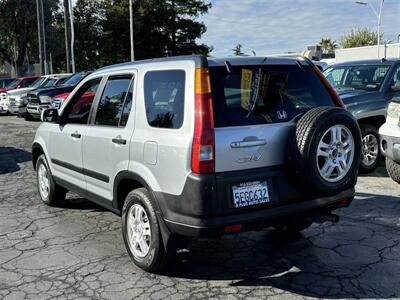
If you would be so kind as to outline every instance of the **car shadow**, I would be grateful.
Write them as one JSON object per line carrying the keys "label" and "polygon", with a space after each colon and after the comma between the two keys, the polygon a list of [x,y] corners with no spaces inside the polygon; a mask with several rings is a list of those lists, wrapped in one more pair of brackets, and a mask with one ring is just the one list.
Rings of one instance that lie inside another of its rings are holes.
{"label": "car shadow", "polygon": [[30,161],[32,156],[30,152],[18,148],[10,147],[0,147],[0,174],[4,174],[16,172],[20,170],[19,162],[20,163]]}
{"label": "car shadow", "polygon": [[106,211],[108,210],[99,205],[84,198],[77,196],[74,195],[76,194],[72,194],[71,196],[67,194],[67,198],[63,201],[59,202],[56,207],[74,210],[83,210],[102,211]]}
{"label": "car shadow", "polygon": [[358,175],[361,177],[375,177],[380,178],[385,177],[389,177],[389,176],[386,169],[385,161],[383,158],[379,163],[377,168],[372,172],[370,173],[363,173]]}
{"label": "car shadow", "polygon": [[[274,294],[284,291],[308,297],[335,299],[344,298],[395,298],[400,296],[400,289],[398,283],[400,276],[399,268],[400,264],[391,259],[390,255],[394,256],[399,254],[399,241],[395,239],[398,234],[397,225],[400,197],[386,197],[369,194],[362,194],[360,200],[355,200],[359,210],[343,217],[342,221],[337,225],[328,224],[314,225],[300,234],[283,235],[273,230],[265,230],[261,232],[251,232],[235,235],[228,235],[217,239],[197,240],[190,241],[187,249],[179,251],[173,269],[166,272],[169,276],[186,279],[211,280],[211,286],[243,287],[248,289],[252,287],[265,287],[265,294]],[[387,206],[382,205],[375,213],[371,204],[387,201]],[[363,210],[367,203],[370,207]],[[339,210],[338,215],[344,215]],[[385,238],[381,234],[381,230],[384,234]]]}

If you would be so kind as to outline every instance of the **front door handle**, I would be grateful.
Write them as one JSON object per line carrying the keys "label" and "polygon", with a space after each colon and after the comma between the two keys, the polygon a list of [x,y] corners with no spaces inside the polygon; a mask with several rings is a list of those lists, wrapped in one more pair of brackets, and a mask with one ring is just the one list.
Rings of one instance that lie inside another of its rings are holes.
{"label": "front door handle", "polygon": [[80,139],[81,138],[81,134],[76,131],[77,132],[75,132],[70,135],[74,138],[76,138]]}
{"label": "front door handle", "polygon": [[266,144],[266,140],[262,139],[263,140],[259,140],[241,141],[233,142],[230,144],[231,148],[243,148],[250,147],[261,146]]}
{"label": "front door handle", "polygon": [[124,145],[128,142],[124,139],[123,140],[119,134],[118,136],[112,139],[112,142],[116,144]]}

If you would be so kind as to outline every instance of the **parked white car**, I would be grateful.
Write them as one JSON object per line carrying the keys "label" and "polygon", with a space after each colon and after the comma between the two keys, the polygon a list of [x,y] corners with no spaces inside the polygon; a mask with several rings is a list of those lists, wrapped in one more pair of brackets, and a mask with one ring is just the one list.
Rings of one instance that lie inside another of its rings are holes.
{"label": "parked white car", "polygon": [[65,74],[58,74],[46,75],[39,78],[30,86],[25,88],[17,89],[8,91],[2,105],[6,109],[7,109],[9,113],[14,114],[18,114],[22,115],[26,113],[26,106],[28,102],[27,95],[28,92],[34,90],[38,88],[42,88],[51,87],[57,85],[70,76],[72,74],[67,73]]}
{"label": "parked white car", "polygon": [[381,146],[382,152],[386,157],[386,168],[391,178],[396,182],[400,184],[400,98],[396,98],[390,103],[388,107],[386,123],[381,127],[379,131],[381,138]]}

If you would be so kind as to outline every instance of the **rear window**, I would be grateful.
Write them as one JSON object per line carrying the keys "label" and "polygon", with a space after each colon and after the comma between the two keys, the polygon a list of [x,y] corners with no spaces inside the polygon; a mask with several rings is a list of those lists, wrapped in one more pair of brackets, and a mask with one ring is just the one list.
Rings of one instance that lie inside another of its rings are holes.
{"label": "rear window", "polygon": [[332,100],[326,89],[310,66],[300,67],[296,65],[290,66],[234,66],[229,74],[226,67],[216,67],[210,68],[210,74],[214,114],[215,127],[242,126],[286,122],[298,115],[312,108],[319,106],[333,106]]}

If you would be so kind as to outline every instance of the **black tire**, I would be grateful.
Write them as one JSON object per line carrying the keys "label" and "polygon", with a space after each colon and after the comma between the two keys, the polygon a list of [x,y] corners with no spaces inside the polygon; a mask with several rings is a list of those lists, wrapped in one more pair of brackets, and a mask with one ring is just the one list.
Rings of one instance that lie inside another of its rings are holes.
{"label": "black tire", "polygon": [[26,112],[23,117],[25,117],[23,118],[27,121],[32,121],[35,119],[27,112]]}
{"label": "black tire", "polygon": [[[36,164],[37,180],[38,191],[40,198],[45,204],[51,206],[55,206],[61,202],[66,200],[65,199],[67,191],[66,189],[56,184],[52,175],[45,156],[44,153],[38,157]],[[47,196],[42,193],[41,188],[39,174],[42,164],[45,168],[47,173],[47,178],[49,182],[49,187]]]}
{"label": "black tire", "polygon": [[[377,128],[371,125],[364,124],[360,124],[360,126],[362,137],[362,155],[360,165],[360,173],[369,173],[374,171],[377,167],[381,159],[381,150],[379,146],[380,144],[380,137]],[[376,149],[377,153],[376,159],[370,164],[365,162],[364,159],[364,155],[366,155],[365,151],[364,150],[364,139],[367,135],[371,135],[374,136],[377,141],[377,143],[374,149]]]}
{"label": "black tire", "polygon": [[[148,191],[144,188],[139,188],[130,192],[127,196],[122,209],[122,230],[124,242],[128,253],[133,262],[142,269],[148,272],[158,272],[163,270],[170,262],[171,256],[165,249],[162,238],[160,227],[153,204]],[[145,210],[149,222],[151,235],[149,246],[149,250],[146,256],[140,257],[134,254],[129,244],[128,227],[128,217],[130,208],[136,204],[140,206]]]}
{"label": "black tire", "polygon": [[297,219],[290,221],[290,222],[277,225],[274,226],[275,230],[281,233],[286,233],[291,234],[300,232],[308,228],[313,224],[313,220],[306,218],[308,219]]}
{"label": "black tire", "polygon": [[[300,189],[309,194],[321,194],[332,195],[352,187],[356,184],[361,153],[361,134],[358,124],[352,115],[347,111],[341,108],[325,107],[317,107],[306,112],[298,121],[288,143],[288,163],[290,170],[296,176],[293,176]],[[339,180],[332,182],[325,179],[320,175],[317,159],[318,144],[328,129],[336,125],[343,125],[351,134],[354,141],[354,154],[352,162],[344,176]]]}
{"label": "black tire", "polygon": [[392,180],[400,184],[400,164],[392,160],[393,159],[386,158],[386,168],[388,173]]}

